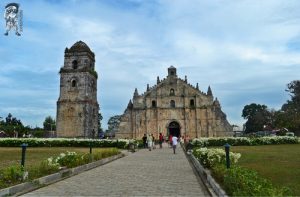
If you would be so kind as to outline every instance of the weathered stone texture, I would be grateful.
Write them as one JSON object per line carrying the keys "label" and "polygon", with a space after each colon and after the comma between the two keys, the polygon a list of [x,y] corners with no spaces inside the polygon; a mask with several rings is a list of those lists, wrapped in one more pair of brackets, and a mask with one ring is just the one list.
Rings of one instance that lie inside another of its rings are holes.
{"label": "weathered stone texture", "polygon": [[84,42],[80,41],[74,44],[70,49],[66,48],[65,53],[64,65],[60,71],[60,95],[57,104],[57,137],[93,137],[97,134],[98,126],[98,114],[99,106],[97,102],[97,75],[95,71],[95,63],[94,54]]}
{"label": "weathered stone texture", "polygon": [[232,135],[232,127],[228,122],[225,115],[222,111],[219,101],[213,97],[210,87],[208,89],[207,93],[203,93],[198,89],[198,85],[195,87],[187,83],[187,79],[184,80],[177,77],[175,68],[171,66],[168,70],[168,77],[160,82],[159,77],[157,83],[154,87],[147,87],[147,91],[143,94],[139,95],[136,88],[132,101],[130,100],[127,108],[122,116],[116,137],[119,138],[141,138],[146,133],[153,133],[157,138],[160,132],[165,136],[167,136],[175,131],[175,135],[188,135],[192,138],[197,137],[227,136]]}

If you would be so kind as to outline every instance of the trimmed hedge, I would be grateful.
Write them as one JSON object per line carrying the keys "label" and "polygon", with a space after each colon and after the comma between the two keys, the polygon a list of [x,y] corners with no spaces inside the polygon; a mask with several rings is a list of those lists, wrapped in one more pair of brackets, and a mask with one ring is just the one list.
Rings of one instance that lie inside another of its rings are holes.
{"label": "trimmed hedge", "polygon": [[296,137],[281,136],[277,136],[275,137],[261,137],[257,138],[241,137],[228,137],[208,138],[194,138],[192,142],[193,146],[198,147],[218,146],[222,146],[226,144],[227,143],[233,146],[243,146],[266,145],[287,144],[297,144],[300,142],[298,138]]}
{"label": "trimmed hedge", "polygon": [[80,139],[58,138],[0,138],[0,147],[19,147],[20,145],[24,143],[28,144],[29,147],[90,147],[88,146],[97,147],[114,147],[124,149],[128,147],[129,142],[135,142],[133,141],[121,139],[116,140],[98,139]]}

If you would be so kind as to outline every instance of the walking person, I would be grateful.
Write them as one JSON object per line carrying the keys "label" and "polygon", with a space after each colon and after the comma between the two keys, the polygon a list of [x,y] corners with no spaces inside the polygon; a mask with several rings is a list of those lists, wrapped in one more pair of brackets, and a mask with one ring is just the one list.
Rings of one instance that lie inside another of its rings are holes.
{"label": "walking person", "polygon": [[147,148],[147,137],[145,133],[142,139],[143,143],[143,147],[146,148]]}
{"label": "walking person", "polygon": [[173,137],[170,133],[169,138],[169,142],[171,149],[172,147],[172,137]]}
{"label": "walking person", "polygon": [[162,148],[163,138],[163,137],[162,133],[159,133],[159,140],[160,150]]}
{"label": "walking person", "polygon": [[152,138],[152,148],[155,149],[156,149],[155,138],[153,134],[151,134]]}
{"label": "walking person", "polygon": [[175,136],[173,136],[172,139],[172,145],[174,154],[175,154],[176,148],[176,146],[178,142],[178,138]]}
{"label": "walking person", "polygon": [[147,138],[147,142],[149,150],[150,152],[152,150],[152,146],[153,140],[152,135],[148,134]]}

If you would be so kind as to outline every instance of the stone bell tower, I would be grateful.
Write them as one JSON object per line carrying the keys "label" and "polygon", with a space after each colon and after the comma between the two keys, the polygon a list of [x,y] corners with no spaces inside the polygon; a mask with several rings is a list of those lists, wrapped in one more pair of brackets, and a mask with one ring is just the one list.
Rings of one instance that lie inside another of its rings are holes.
{"label": "stone bell tower", "polygon": [[85,43],[81,41],[77,41],[70,49],[65,48],[64,64],[60,71],[60,94],[57,103],[57,137],[71,137],[92,138],[96,136],[98,132],[98,114],[99,106],[97,100],[97,74],[95,70],[95,55]]}

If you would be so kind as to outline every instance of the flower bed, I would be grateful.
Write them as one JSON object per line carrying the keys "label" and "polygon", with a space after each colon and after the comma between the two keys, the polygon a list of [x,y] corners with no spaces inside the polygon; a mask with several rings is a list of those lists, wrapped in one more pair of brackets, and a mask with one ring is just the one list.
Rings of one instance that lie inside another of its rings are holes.
{"label": "flower bed", "polygon": [[[108,149],[103,150],[105,151],[96,152],[92,154],[85,154],[67,151],[56,156],[48,158],[42,161],[37,165],[33,167],[25,168],[18,165],[16,166],[11,166],[4,169],[0,170],[0,189],[4,188],[24,182],[28,180],[33,180],[40,177],[51,174],[55,173],[64,168],[72,168],[86,164],[91,163],[89,162],[100,160],[120,153],[118,149],[114,148]],[[28,170],[28,175],[26,172]]]}
{"label": "flower bed", "polygon": [[127,148],[129,143],[134,141],[135,140],[118,139],[114,140],[102,139],[79,139],[73,138],[75,139],[65,138],[0,138],[0,147],[19,147],[22,143],[26,143],[30,147],[87,147],[91,146],[96,147],[114,147],[123,149]]}
{"label": "flower bed", "polygon": [[[194,156],[195,156],[204,167],[210,168],[218,164],[225,164],[226,160],[226,155],[224,150],[219,148],[210,148],[212,149],[204,148],[195,148],[193,151]],[[241,154],[240,153],[236,153],[230,152],[229,157],[230,155],[230,161],[236,164],[241,156]]]}
{"label": "flower bed", "polygon": [[281,136],[278,136],[274,137],[261,137],[257,138],[239,137],[227,137],[207,138],[202,138],[198,139],[198,138],[193,139],[192,144],[196,147],[220,146],[222,146],[226,144],[227,143],[233,146],[242,146],[247,145],[245,146],[261,145],[265,145],[286,144],[295,144],[299,143],[299,139],[296,137]]}

